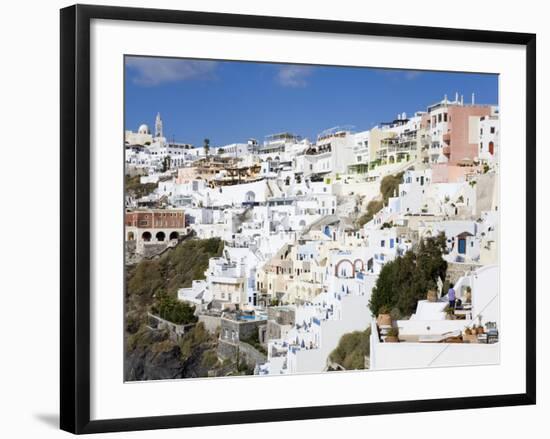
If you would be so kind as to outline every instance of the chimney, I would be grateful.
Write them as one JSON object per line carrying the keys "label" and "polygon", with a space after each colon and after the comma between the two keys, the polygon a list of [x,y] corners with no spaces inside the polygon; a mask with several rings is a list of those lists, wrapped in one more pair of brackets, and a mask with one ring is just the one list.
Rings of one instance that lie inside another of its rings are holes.
{"label": "chimney", "polygon": [[475,93],[472,93],[471,98],[471,104],[474,105],[475,103]]}

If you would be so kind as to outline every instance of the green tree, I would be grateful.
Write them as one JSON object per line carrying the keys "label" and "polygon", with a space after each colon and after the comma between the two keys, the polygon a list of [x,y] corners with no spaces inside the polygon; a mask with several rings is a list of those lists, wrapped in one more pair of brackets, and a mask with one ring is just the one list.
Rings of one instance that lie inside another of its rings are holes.
{"label": "green tree", "polygon": [[402,315],[411,315],[416,308],[418,300],[425,299],[427,291],[436,288],[438,278],[445,279],[447,263],[443,258],[446,243],[445,234],[436,237],[432,237],[421,240],[415,251],[411,250],[405,254],[385,264],[380,273],[373,291],[369,305],[372,313],[377,316],[382,307],[389,309],[397,308]]}
{"label": "green tree", "polygon": [[205,138],[203,142],[203,146],[205,151],[205,155],[207,156],[209,155],[210,147],[210,139],[206,138]]}

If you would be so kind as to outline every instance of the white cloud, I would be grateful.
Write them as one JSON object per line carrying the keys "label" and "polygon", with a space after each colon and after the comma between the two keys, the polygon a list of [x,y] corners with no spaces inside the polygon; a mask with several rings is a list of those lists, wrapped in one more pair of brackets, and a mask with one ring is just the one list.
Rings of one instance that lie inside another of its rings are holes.
{"label": "white cloud", "polygon": [[277,80],[280,85],[287,87],[303,87],[307,86],[307,78],[311,75],[312,71],[311,67],[306,66],[292,65],[286,65],[280,67],[277,76]]}
{"label": "white cloud", "polygon": [[126,59],[126,66],[136,73],[132,80],[137,84],[149,86],[155,86],[163,83],[190,80],[210,79],[214,78],[214,71],[218,63],[211,61],[190,60],[166,58],[144,57],[130,57]]}
{"label": "white cloud", "polygon": [[409,80],[413,80],[417,78],[422,75],[423,72],[419,71],[411,70],[407,71],[405,71],[405,79]]}
{"label": "white cloud", "polygon": [[397,82],[405,80],[407,81],[411,81],[415,80],[424,74],[424,71],[412,70],[388,69],[381,69],[375,71],[393,81]]}

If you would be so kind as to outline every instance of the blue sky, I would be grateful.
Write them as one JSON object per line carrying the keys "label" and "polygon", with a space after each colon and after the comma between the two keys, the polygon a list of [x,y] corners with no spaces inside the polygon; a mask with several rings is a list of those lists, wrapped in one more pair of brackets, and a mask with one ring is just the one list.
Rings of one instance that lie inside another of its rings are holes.
{"label": "blue sky", "polygon": [[476,103],[498,104],[498,76],[486,74],[431,72],[350,67],[308,66],[249,62],[213,61],[144,57],[127,57],[125,69],[125,127],[135,131],[144,122],[153,130],[156,113],[160,111],[164,124],[164,135],[170,139],[202,146],[203,138],[209,138],[213,147],[236,142],[243,142],[252,137],[262,141],[265,135],[287,131],[313,139],[322,130],[336,126],[351,125],[355,131],[366,130],[379,123],[394,120],[397,113],[406,112],[410,115],[443,98],[446,93],[453,100],[456,93],[463,94],[465,102],[470,102],[472,92],[476,94]]}

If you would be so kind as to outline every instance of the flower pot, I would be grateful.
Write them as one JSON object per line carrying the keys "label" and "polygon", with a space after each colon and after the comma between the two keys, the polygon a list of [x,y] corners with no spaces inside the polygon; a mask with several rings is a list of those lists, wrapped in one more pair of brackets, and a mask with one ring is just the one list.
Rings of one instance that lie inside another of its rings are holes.
{"label": "flower pot", "polygon": [[377,323],[379,327],[382,326],[391,326],[392,324],[392,319],[390,314],[379,314],[377,319]]}
{"label": "flower pot", "polygon": [[476,343],[478,342],[476,334],[465,334],[464,333],[463,338],[464,343]]}

